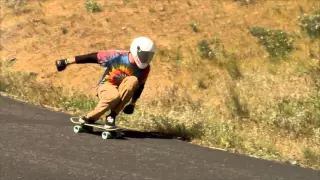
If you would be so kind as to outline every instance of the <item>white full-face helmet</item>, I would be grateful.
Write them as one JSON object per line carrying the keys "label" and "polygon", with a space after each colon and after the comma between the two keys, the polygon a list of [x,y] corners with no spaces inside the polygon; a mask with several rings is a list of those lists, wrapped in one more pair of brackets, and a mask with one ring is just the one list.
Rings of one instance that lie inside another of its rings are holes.
{"label": "white full-face helmet", "polygon": [[155,51],[156,48],[155,45],[152,40],[146,37],[139,37],[135,39],[134,39],[130,47],[130,51],[136,64],[140,69],[144,69],[149,65],[153,58]]}

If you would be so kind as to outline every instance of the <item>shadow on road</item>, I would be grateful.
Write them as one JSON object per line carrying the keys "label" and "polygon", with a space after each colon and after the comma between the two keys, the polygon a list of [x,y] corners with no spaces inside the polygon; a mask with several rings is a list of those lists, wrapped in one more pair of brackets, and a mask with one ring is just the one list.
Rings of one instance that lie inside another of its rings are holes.
{"label": "shadow on road", "polygon": [[[147,139],[145,138],[154,139],[176,139],[183,140],[177,137],[163,134],[162,134],[158,132],[144,132],[135,130],[126,129],[124,130],[120,131],[124,133],[124,137],[118,139],[121,140],[129,140],[130,138],[139,139]],[[87,129],[86,133],[94,135],[101,136],[101,133],[104,131],[93,129]]]}
{"label": "shadow on road", "polygon": [[125,134],[125,139],[126,137],[129,138],[145,138],[162,139],[179,139],[173,136],[166,135],[156,132],[144,132],[132,130],[123,130],[125,131],[121,131]]}

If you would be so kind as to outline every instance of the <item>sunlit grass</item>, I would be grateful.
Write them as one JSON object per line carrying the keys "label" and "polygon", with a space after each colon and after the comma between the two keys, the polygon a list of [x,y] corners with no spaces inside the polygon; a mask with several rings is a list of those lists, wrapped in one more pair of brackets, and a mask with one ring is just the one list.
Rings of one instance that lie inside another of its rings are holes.
{"label": "sunlit grass", "polygon": [[[74,90],[46,84],[39,84],[36,80],[38,75],[34,73],[12,72],[16,67],[23,71],[26,64],[40,72],[47,72],[53,69],[54,59],[63,56],[72,55],[110,48],[121,48],[127,46],[131,38],[139,34],[151,35],[159,45],[153,64],[151,76],[156,75],[155,81],[165,80],[174,85],[163,85],[163,89],[156,92],[153,100],[139,100],[134,116],[120,115],[119,124],[147,131],[155,131],[197,144],[246,154],[261,158],[278,160],[309,167],[320,168],[318,157],[320,142],[319,112],[320,62],[319,40],[315,36],[319,32],[317,28],[318,15],[310,15],[318,1],[262,1],[258,0],[216,1],[204,1],[203,6],[210,7],[199,14],[200,4],[193,0],[165,6],[165,12],[157,8],[148,7],[143,3],[128,1],[121,2],[113,1],[96,1],[68,2],[55,6],[54,1],[42,1],[41,6],[31,1],[21,4],[17,1],[7,1],[17,4],[4,11],[6,15],[3,21],[3,42],[0,47],[5,56],[17,56],[17,67],[12,63],[5,62],[1,67],[0,90],[32,103],[52,106],[64,111],[73,109],[72,113],[83,114],[92,109],[97,101],[96,97],[88,96]],[[70,70],[55,74],[56,81],[68,79],[66,86],[84,74],[83,66],[73,66]],[[270,39],[259,44],[259,36],[253,36],[249,31],[254,27],[261,27],[265,29],[282,30],[272,34],[262,33]],[[29,9],[29,13],[19,17],[18,24],[11,23],[8,17],[17,15],[8,12]],[[270,53],[287,56],[270,61]],[[89,70],[89,83],[99,73]],[[86,11],[92,12],[103,7],[101,13],[82,13]],[[50,9],[44,18],[41,13],[44,8]],[[111,11],[128,12],[122,18],[121,13],[110,13]],[[126,35],[120,29],[125,21]],[[287,33],[295,40],[288,42]],[[174,13],[174,18],[163,13]],[[150,21],[140,18],[151,16]],[[147,84],[153,86],[151,78]],[[56,7],[55,11],[47,7]],[[134,8],[131,14],[128,8]],[[137,12],[137,8],[146,10]],[[152,22],[160,19],[160,23]],[[74,88],[80,84],[72,84]],[[131,20],[127,21],[128,13]],[[302,16],[305,12],[308,16]],[[189,20],[180,21],[185,18]],[[15,52],[20,49],[20,53]]]}
{"label": "sunlit grass", "polygon": [[[172,88],[160,93],[160,99],[153,101],[139,103],[135,112],[132,116],[121,114],[119,118],[119,125],[130,127],[144,131],[157,132],[169,136],[192,142],[200,145],[223,149],[233,152],[238,152],[261,158],[295,163],[304,166],[319,168],[319,164],[317,148],[319,145],[319,128],[318,99],[312,99],[306,100],[302,107],[296,108],[297,104],[288,104],[289,107],[283,107],[276,104],[270,107],[265,113],[272,117],[273,113],[281,113],[278,115],[294,118],[304,117],[295,114],[306,113],[315,118],[307,123],[293,119],[287,122],[276,119],[257,119],[257,113],[243,114],[247,111],[253,112],[255,110],[248,107],[244,110],[243,98],[240,91],[231,93],[230,103],[234,103],[234,108],[229,109],[231,116],[221,116],[219,110],[212,109],[203,105],[201,101],[194,101],[185,94],[179,92],[177,88]],[[87,96],[72,90],[65,91],[63,88],[43,85],[35,81],[35,74],[14,72],[7,71],[5,68],[12,63],[2,61],[1,68],[0,91],[4,92],[31,103],[44,105],[79,115],[88,112],[94,107],[97,100],[93,97]],[[301,150],[302,154],[298,157],[293,158],[291,152],[287,154],[282,153],[282,149],[288,149],[287,144],[301,145]],[[286,143],[279,145],[279,141],[286,141]],[[295,108],[296,112],[293,113],[291,108]],[[286,123],[283,125],[279,125],[274,123]]]}

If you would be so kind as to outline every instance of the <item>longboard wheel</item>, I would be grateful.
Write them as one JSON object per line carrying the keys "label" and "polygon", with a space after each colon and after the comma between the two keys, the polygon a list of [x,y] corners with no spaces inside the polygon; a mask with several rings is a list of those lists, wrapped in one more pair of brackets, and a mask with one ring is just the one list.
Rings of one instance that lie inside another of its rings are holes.
{"label": "longboard wheel", "polygon": [[77,133],[81,132],[82,128],[80,125],[75,125],[73,128],[74,132]]}
{"label": "longboard wheel", "polygon": [[103,132],[102,135],[101,135],[103,139],[111,139],[112,138],[112,134],[109,132]]}

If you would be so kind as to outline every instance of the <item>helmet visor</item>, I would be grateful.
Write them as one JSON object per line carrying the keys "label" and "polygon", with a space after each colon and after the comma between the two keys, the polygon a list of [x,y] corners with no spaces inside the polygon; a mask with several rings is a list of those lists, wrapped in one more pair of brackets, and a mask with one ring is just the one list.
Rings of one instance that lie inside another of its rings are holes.
{"label": "helmet visor", "polygon": [[138,51],[138,57],[141,63],[150,63],[154,55],[154,52],[146,51]]}

